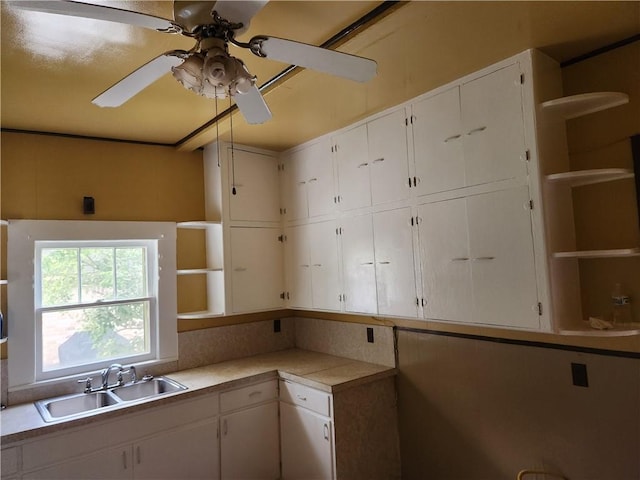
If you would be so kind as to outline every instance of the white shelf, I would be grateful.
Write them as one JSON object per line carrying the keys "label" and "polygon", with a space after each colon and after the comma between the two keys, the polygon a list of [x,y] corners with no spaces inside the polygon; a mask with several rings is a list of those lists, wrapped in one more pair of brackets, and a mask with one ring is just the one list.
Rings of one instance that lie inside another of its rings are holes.
{"label": "white shelf", "polygon": [[557,184],[566,185],[572,187],[576,187],[612,181],[630,178],[634,178],[634,173],[632,170],[619,168],[608,168],[606,169],[597,169],[577,171],[567,172],[548,175],[546,178],[548,182]]}
{"label": "white shelf", "polygon": [[594,258],[605,258],[628,257],[640,256],[640,248],[631,248],[629,249],[621,249],[599,250],[574,251],[568,252],[557,252],[553,254],[553,258],[581,258],[585,259]]}
{"label": "white shelf", "polygon": [[561,329],[558,333],[562,335],[588,336],[611,337],[630,336],[640,334],[640,323],[632,323],[615,325],[610,329],[602,330],[591,328],[588,322],[584,321],[582,328],[574,329]]}
{"label": "white shelf", "polygon": [[187,320],[191,320],[204,319],[214,317],[219,317],[224,316],[224,313],[219,312],[207,311],[202,311],[198,312],[179,313],[177,316],[178,319]]}
{"label": "white shelf", "polygon": [[559,98],[544,102],[541,105],[543,111],[560,117],[567,120],[597,112],[628,103],[629,99],[628,95],[624,93],[614,92],[595,92]]}
{"label": "white shelf", "polygon": [[186,275],[203,274],[211,272],[221,272],[224,270],[221,268],[198,268],[194,269],[180,269],[176,271],[177,275]]}
{"label": "white shelf", "polygon": [[187,222],[181,222],[177,223],[177,228],[188,229],[205,229],[210,226],[221,225],[221,221],[189,221]]}

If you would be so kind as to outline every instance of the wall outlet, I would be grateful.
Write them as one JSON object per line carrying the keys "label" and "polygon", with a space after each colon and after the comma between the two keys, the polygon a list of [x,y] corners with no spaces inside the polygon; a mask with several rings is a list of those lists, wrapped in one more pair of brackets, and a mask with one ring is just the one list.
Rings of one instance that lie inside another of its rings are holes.
{"label": "wall outlet", "polygon": [[279,333],[281,330],[281,320],[279,319],[275,319],[274,322],[273,327],[274,333]]}
{"label": "wall outlet", "polygon": [[575,363],[571,363],[571,367],[573,386],[588,387],[588,381],[587,368],[586,364]]}
{"label": "wall outlet", "polygon": [[373,328],[369,327],[367,327],[367,341],[370,343],[374,343],[374,335]]}

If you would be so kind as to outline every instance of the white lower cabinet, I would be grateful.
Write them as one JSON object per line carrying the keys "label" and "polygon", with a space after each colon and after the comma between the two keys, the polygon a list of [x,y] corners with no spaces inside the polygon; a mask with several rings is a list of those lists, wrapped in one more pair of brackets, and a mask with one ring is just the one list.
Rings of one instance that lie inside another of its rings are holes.
{"label": "white lower cabinet", "polygon": [[[280,477],[279,423],[278,416],[277,379],[270,381],[221,394],[221,405],[222,413],[220,418],[221,430],[220,448],[221,456],[221,479],[258,480],[276,479]],[[229,413],[224,412],[228,409]]]}
{"label": "white lower cabinet", "polygon": [[331,416],[331,395],[295,383],[280,381],[281,396],[280,411],[282,478],[286,480],[305,479],[322,479],[326,480],[335,478],[335,456],[333,424]]}
{"label": "white lower cabinet", "polygon": [[215,479],[219,479],[218,416],[218,394],[204,396],[163,407],[150,408],[147,412],[122,416],[114,420],[100,421],[90,425],[71,429],[26,442],[20,446],[22,460],[20,468],[23,479],[100,479]]}

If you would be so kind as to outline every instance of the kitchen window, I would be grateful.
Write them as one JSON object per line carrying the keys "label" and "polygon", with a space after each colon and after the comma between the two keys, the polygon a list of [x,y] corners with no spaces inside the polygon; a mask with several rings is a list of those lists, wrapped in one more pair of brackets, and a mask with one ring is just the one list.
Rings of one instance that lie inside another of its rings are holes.
{"label": "kitchen window", "polygon": [[8,312],[10,345],[15,346],[9,353],[9,388],[73,376],[93,374],[112,363],[140,365],[177,359],[177,346],[175,269],[175,224],[162,222],[100,222],[19,220],[10,222],[8,233]]}

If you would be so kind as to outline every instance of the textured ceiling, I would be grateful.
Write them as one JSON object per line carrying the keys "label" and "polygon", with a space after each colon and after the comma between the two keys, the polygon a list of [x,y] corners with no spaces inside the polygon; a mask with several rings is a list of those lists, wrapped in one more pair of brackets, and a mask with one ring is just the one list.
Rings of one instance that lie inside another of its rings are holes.
{"label": "textured ceiling", "polygon": [[[238,112],[233,115],[233,141],[280,151],[341,127],[406,100],[484,66],[529,48],[539,48],[561,62],[640,33],[640,2],[455,2],[408,2],[400,4],[338,47],[342,51],[368,57],[378,61],[378,76],[366,85],[306,70],[291,76],[264,95],[274,115],[268,123],[249,126]],[[17,10],[2,1],[1,88],[1,128],[171,144],[183,149],[195,149],[219,137],[229,140],[229,117],[202,130],[216,115],[216,102],[196,95],[184,89],[168,74],[121,107],[105,110],[90,103],[92,98],[144,63],[167,50],[191,48],[192,39],[108,22]],[[253,20],[242,40],[261,33],[319,45],[378,6],[380,2],[325,1],[321,2],[271,0]],[[243,59],[261,85],[288,66],[281,63],[257,57],[233,46],[231,53]],[[172,2],[139,1],[92,2],[172,18]],[[227,100],[218,102],[218,112],[230,107]]]}

